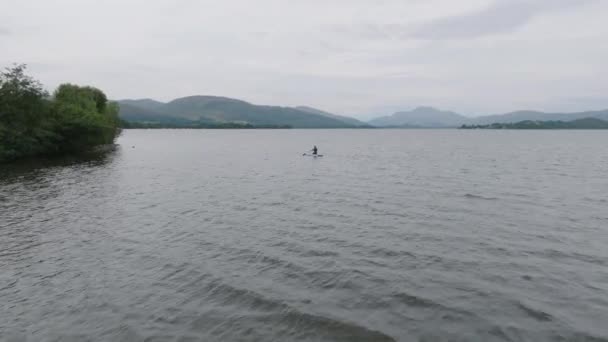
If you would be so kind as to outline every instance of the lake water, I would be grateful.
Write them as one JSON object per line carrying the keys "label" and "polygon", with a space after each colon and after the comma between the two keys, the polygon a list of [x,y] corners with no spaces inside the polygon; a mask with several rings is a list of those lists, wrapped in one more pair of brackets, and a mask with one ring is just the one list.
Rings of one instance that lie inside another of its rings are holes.
{"label": "lake water", "polygon": [[[608,131],[375,130],[127,130],[119,137],[116,151],[86,158],[0,166],[0,341],[544,341],[608,341]],[[315,159],[301,155],[315,143],[324,157]]]}

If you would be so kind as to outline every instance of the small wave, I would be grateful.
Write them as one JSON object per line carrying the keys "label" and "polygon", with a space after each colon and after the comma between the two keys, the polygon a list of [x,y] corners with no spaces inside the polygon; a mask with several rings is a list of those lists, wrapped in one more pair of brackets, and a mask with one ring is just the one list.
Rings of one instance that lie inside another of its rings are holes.
{"label": "small wave", "polygon": [[276,256],[266,255],[262,253],[258,253],[253,255],[245,255],[241,257],[246,259],[249,264],[255,264],[257,269],[261,270],[280,269],[284,272],[302,272],[306,269],[302,266],[293,262],[280,258]]}
{"label": "small wave", "polygon": [[310,250],[301,254],[302,257],[326,257],[330,256],[334,257],[339,255],[339,253],[327,250],[328,251],[316,250]]}
{"label": "small wave", "polygon": [[527,254],[532,255],[538,256],[549,259],[572,259],[580,261],[604,266],[608,265],[607,259],[596,256],[573,252],[565,252],[553,249],[545,249],[547,250],[531,251],[526,252]]}
{"label": "small wave", "polygon": [[188,214],[196,213],[198,211],[195,209],[189,209],[187,210],[182,211],[178,214],[181,216],[192,216]]}
{"label": "small wave", "polygon": [[387,265],[386,263],[382,263],[376,260],[363,258],[363,259],[358,260],[370,266],[377,267],[387,267]]}
{"label": "small wave", "polygon": [[0,283],[0,292],[3,291],[8,290],[14,288],[18,281],[16,279],[11,281],[6,281],[6,284],[4,284]]}
{"label": "small wave", "polygon": [[391,295],[393,301],[417,310],[430,310],[430,312],[440,313],[443,320],[456,321],[469,318],[477,316],[473,313],[462,309],[446,306],[430,299],[424,298],[406,293],[402,292]]}
{"label": "small wave", "polygon": [[399,251],[383,248],[376,248],[369,253],[374,256],[393,258],[396,257],[406,257],[415,258],[415,255],[409,252],[403,251]]}
{"label": "small wave", "polygon": [[590,334],[586,332],[582,332],[584,333],[577,333],[572,336],[559,336],[554,340],[561,340],[572,341],[593,342],[608,342],[608,338]]}
{"label": "small wave", "polygon": [[527,315],[539,321],[547,322],[553,320],[553,316],[543,311],[536,309],[530,308],[532,307],[527,306],[522,303],[518,303],[517,306],[520,310],[524,311]]}
{"label": "small wave", "polygon": [[584,197],[583,200],[587,202],[600,203],[604,203],[608,202],[608,200],[604,199],[605,198],[600,198]]}
{"label": "small wave", "polygon": [[361,325],[323,316],[310,314],[294,310],[290,310],[284,313],[272,315],[275,320],[287,326],[291,336],[297,339],[305,339],[315,337],[314,340],[319,340],[346,341],[353,342],[360,341],[393,342],[397,340],[379,331],[373,330]]}
{"label": "small wave", "polygon": [[252,310],[269,312],[284,310],[286,305],[279,301],[267,298],[256,292],[246,289],[242,289],[226,284],[219,280],[217,280],[208,284],[204,289],[210,301],[224,305],[236,305],[240,307],[244,307]]}
{"label": "small wave", "polygon": [[332,271],[325,271],[316,270],[303,273],[310,281],[312,285],[319,287],[325,290],[334,289],[338,289],[361,290],[361,285],[356,280],[356,278],[361,276],[360,271],[346,271],[342,272]]}
{"label": "small wave", "polygon": [[464,195],[465,198],[472,199],[486,200],[491,201],[497,200],[500,198],[494,197],[485,197],[480,195],[476,195],[468,193]]}
{"label": "small wave", "polygon": [[[311,334],[318,337],[323,336],[329,338],[333,341],[396,341],[392,337],[380,332],[355,323],[347,322],[342,320],[304,312],[289,305],[278,299],[271,299],[251,290],[237,288],[218,280],[212,282],[205,287],[208,298],[214,303],[224,305],[233,305],[251,310],[246,314],[239,316],[240,321],[252,320],[251,325],[260,328],[260,324],[270,324],[276,329],[275,333],[284,337],[297,338],[304,338]],[[224,328],[214,327],[215,333],[219,335],[228,335],[239,332],[231,331],[217,331]],[[229,324],[221,324],[226,328],[232,326]]]}
{"label": "small wave", "polygon": [[443,308],[443,306],[433,301],[412,295],[403,292],[392,295],[396,300],[406,305],[411,307],[428,308]]}
{"label": "small wave", "polygon": [[366,341],[395,342],[394,338],[381,332],[357,323],[317,314],[307,313],[292,307],[286,306],[283,310],[269,313],[246,312],[237,316],[226,317],[220,312],[209,312],[197,318],[190,325],[196,331],[203,331],[207,336],[207,340],[212,336],[212,340],[223,341],[337,341],[351,342]]}

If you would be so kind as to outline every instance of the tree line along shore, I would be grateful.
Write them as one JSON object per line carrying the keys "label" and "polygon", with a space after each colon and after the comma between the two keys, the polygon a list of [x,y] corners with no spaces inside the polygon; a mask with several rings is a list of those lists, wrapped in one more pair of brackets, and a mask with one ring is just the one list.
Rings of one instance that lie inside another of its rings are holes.
{"label": "tree line along shore", "polygon": [[112,144],[120,132],[119,108],[117,104],[108,100],[104,92],[94,87],[69,84],[62,84],[50,95],[39,81],[26,74],[26,65],[18,64],[4,69],[0,74],[0,163],[23,158],[45,155],[56,155],[82,152],[100,145]]}

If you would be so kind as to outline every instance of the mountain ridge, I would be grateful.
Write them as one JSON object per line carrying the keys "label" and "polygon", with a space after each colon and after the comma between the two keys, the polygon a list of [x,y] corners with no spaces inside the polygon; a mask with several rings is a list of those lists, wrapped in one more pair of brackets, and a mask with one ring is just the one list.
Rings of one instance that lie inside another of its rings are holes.
{"label": "mountain ridge", "polygon": [[381,117],[370,120],[368,123],[375,127],[396,126],[419,127],[447,127],[458,126],[467,117],[457,113],[449,111],[444,111],[428,106],[421,106],[409,111],[400,111],[388,116]]}
{"label": "mountain ridge", "polygon": [[512,123],[499,123],[475,125],[462,125],[460,129],[536,129],[534,130],[543,129],[608,129],[608,121],[596,118],[583,118],[570,121],[539,121],[529,120]]}
{"label": "mountain ridge", "polygon": [[487,125],[495,123],[509,124],[524,121],[562,121],[566,122],[586,118],[595,118],[608,121],[608,109],[567,113],[555,113],[531,110],[521,110],[498,114],[470,117],[452,111],[442,110],[429,106],[421,106],[408,111],[400,111],[364,122],[351,117],[331,113],[315,108],[307,106],[290,107],[253,104],[243,100],[220,96],[192,95],[163,102],[147,98],[119,100],[121,120],[129,122],[160,124],[168,124],[176,126],[195,126],[199,124],[219,125],[232,124],[240,125],[302,128],[355,128],[378,127],[413,128],[453,128],[465,125]]}
{"label": "mountain ridge", "polygon": [[608,120],[608,109],[604,110],[588,111],[565,113],[553,113],[540,111],[526,110],[515,111],[502,114],[497,114],[474,117],[468,117],[455,112],[441,110],[431,107],[418,107],[410,111],[400,111],[388,116],[378,117],[367,122],[376,127],[406,127],[437,128],[458,127],[462,125],[484,125],[495,123],[515,123],[523,121],[562,121],[566,122],[586,118],[595,118],[604,120]]}
{"label": "mountain ridge", "polygon": [[264,105],[256,105],[242,100],[218,96],[194,95],[175,99],[165,103],[149,99],[133,99],[119,100],[121,119],[128,122],[187,125],[188,126],[199,123],[219,125],[226,124],[238,124],[256,126],[275,126],[299,128],[352,128],[367,125],[355,119],[333,114],[310,107],[287,107]]}
{"label": "mountain ridge", "polygon": [[305,111],[313,113],[344,121],[353,125],[356,126],[364,127],[369,126],[369,124],[348,116],[339,115],[323,111],[316,108],[311,107],[307,106],[297,106],[296,109]]}

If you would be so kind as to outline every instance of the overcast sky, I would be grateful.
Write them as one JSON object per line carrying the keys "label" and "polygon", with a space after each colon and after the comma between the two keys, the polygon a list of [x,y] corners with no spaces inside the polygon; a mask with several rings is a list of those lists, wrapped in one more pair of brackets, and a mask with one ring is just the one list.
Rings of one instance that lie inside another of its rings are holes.
{"label": "overcast sky", "polygon": [[102,89],[112,98],[152,98],[165,101],[178,97],[197,94],[226,96],[243,99],[258,104],[305,105],[362,118],[366,118],[423,105],[429,105],[470,115],[497,113],[520,109],[567,111],[608,108],[608,0],[215,0],[0,0],[0,66],[7,66],[14,62],[27,63],[31,73],[51,89],[63,82],[93,85]]}

